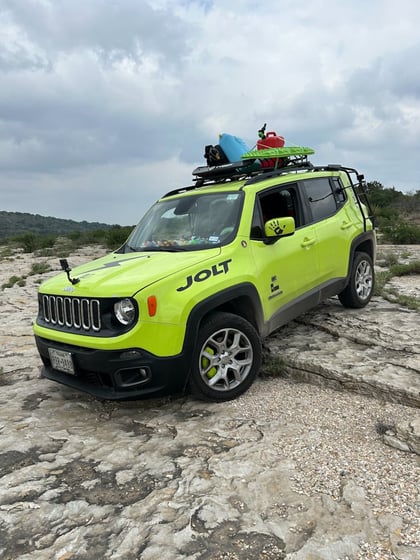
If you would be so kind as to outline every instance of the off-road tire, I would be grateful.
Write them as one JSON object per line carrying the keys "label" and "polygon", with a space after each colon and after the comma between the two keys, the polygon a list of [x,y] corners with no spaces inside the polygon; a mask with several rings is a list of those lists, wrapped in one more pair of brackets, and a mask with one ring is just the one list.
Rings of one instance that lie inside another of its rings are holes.
{"label": "off-road tire", "polygon": [[355,252],[350,274],[349,282],[346,288],[338,295],[339,299],[343,306],[350,308],[362,308],[368,304],[373,294],[375,279],[373,261],[369,254],[362,252]]}
{"label": "off-road tire", "polygon": [[260,369],[262,356],[261,340],[256,330],[248,321],[237,315],[224,312],[217,312],[208,317],[200,327],[190,373],[189,385],[192,395],[203,400],[224,401],[234,399],[246,391],[254,381]]}

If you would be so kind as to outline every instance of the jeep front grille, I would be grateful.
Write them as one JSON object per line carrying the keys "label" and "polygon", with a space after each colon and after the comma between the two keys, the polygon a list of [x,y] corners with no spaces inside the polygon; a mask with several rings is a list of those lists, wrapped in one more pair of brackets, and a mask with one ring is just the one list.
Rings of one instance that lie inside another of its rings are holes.
{"label": "jeep front grille", "polygon": [[79,330],[99,332],[101,328],[101,308],[99,299],[94,299],[56,296],[43,294],[41,301],[41,307],[42,319],[48,324],[55,326],[66,328],[74,328]]}

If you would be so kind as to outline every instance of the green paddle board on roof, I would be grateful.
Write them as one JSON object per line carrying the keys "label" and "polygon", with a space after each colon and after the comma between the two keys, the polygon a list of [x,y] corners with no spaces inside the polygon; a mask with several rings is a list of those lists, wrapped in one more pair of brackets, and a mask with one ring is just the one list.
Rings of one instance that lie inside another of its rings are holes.
{"label": "green paddle board on roof", "polygon": [[240,157],[243,159],[263,159],[280,158],[305,156],[316,153],[312,148],[301,146],[291,146],[289,147],[285,147],[271,148],[259,150],[252,150],[245,153]]}

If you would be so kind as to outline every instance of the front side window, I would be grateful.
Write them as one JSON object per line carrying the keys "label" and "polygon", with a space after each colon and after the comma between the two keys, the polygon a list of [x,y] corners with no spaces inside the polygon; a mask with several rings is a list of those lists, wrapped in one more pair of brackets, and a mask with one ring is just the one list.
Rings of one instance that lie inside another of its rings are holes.
{"label": "front side window", "polygon": [[129,238],[125,247],[125,251],[185,251],[206,249],[232,241],[236,234],[243,204],[243,193],[227,193],[195,194],[174,199],[164,199],[156,203],[143,217]]}
{"label": "front side window", "polygon": [[284,187],[272,188],[259,194],[257,198],[254,210],[251,232],[251,238],[258,239],[264,237],[264,223],[273,218],[290,217],[294,217],[296,228],[303,224],[302,212],[298,201],[298,197],[295,185]]}

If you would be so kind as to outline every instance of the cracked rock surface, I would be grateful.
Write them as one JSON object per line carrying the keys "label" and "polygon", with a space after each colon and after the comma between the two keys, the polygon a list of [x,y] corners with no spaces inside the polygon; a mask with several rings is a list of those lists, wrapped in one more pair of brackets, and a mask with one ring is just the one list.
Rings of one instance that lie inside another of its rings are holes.
{"label": "cracked rock surface", "polygon": [[[220,404],[198,402],[187,396],[123,403],[102,402],[39,377],[40,365],[30,328],[36,312],[36,290],[40,276],[27,276],[26,285],[0,290],[0,558],[4,560],[84,559],[167,560],[337,560],[353,559],[414,560],[420,557],[419,496],[419,464],[420,314],[376,297],[365,310],[347,311],[333,298],[265,340],[265,362],[262,375],[247,394],[232,402]],[[34,261],[48,262],[57,269],[56,259],[19,254],[12,260],[0,260],[0,286],[13,274],[27,275]],[[91,259],[93,249],[88,248],[69,258],[72,265]],[[419,277],[412,282],[393,282],[401,291],[418,285]]]}

